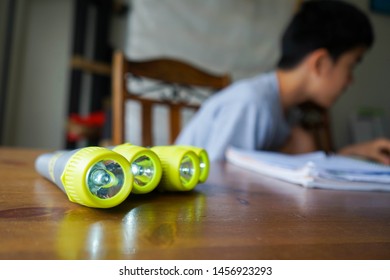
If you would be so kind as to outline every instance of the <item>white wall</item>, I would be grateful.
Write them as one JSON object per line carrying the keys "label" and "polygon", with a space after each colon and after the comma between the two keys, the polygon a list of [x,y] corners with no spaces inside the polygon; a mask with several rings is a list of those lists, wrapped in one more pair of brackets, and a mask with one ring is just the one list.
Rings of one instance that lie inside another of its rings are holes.
{"label": "white wall", "polygon": [[68,89],[69,60],[71,41],[73,1],[67,0],[22,0],[18,0],[16,27],[10,73],[10,81],[7,108],[7,115],[4,141],[5,145],[56,149],[63,147],[64,137],[65,114]]}
{"label": "white wall", "polygon": [[390,136],[390,127],[389,123],[390,119],[390,15],[386,16],[369,11],[369,0],[350,0],[348,1],[355,4],[366,12],[371,19],[374,26],[376,38],[374,46],[367,54],[360,65],[356,69],[354,82],[345,94],[341,97],[332,111],[332,122],[334,138],[336,147],[341,147],[349,143],[350,139],[348,120],[350,116],[360,108],[365,107],[373,107],[382,110],[385,114],[385,130],[388,137]]}
{"label": "white wall", "polygon": [[133,0],[133,10],[128,22],[128,32],[125,41],[125,54],[133,59],[142,59],[161,56],[178,58],[214,73],[229,73],[233,79],[245,78],[274,68],[275,62],[279,55],[278,45],[280,34],[296,7],[298,0],[252,0],[248,1],[234,0],[206,0],[200,1],[166,0]]}

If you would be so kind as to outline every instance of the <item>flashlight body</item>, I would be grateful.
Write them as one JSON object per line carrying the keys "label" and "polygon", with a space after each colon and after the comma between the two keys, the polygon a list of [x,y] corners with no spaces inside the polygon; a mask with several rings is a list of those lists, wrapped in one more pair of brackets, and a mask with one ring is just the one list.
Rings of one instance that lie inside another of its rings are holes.
{"label": "flashlight body", "polygon": [[78,150],[74,150],[72,151],[59,151],[52,153],[48,153],[40,155],[35,162],[35,167],[38,173],[55,184],[66,194],[65,187],[61,179],[62,174],[65,169],[66,164],[69,160]]}

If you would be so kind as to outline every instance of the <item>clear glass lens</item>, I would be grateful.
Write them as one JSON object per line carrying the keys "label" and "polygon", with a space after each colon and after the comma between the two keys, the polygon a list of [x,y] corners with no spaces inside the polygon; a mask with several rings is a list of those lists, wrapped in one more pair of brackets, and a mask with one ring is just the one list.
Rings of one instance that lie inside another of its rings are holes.
{"label": "clear glass lens", "polygon": [[184,156],[181,162],[179,169],[180,179],[183,184],[187,184],[192,178],[194,174],[194,165],[192,160],[189,156]]}
{"label": "clear glass lens", "polygon": [[132,162],[131,169],[134,176],[134,180],[137,185],[141,186],[141,187],[146,185],[152,180],[155,173],[155,166],[153,161],[147,156],[141,156],[136,159],[136,160]]}
{"label": "clear glass lens", "polygon": [[116,162],[112,160],[103,160],[93,165],[88,172],[87,177],[87,185],[91,193],[95,196],[101,199],[105,199],[113,197],[120,191],[123,185],[124,179],[124,172],[120,165]]}

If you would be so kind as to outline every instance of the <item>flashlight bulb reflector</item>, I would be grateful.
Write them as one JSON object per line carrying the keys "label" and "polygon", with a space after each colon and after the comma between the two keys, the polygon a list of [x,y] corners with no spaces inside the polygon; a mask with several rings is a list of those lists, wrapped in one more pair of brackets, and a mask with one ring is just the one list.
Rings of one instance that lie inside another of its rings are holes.
{"label": "flashlight bulb reflector", "polygon": [[192,179],[194,175],[194,163],[192,159],[188,156],[184,156],[181,162],[180,163],[179,171],[180,175],[180,179],[183,184],[185,185],[189,183]]}
{"label": "flashlight bulb reflector", "polygon": [[139,157],[135,160],[132,162],[131,167],[132,172],[134,176],[134,180],[137,185],[141,187],[142,187],[148,184],[153,178],[155,174],[155,165],[153,161],[152,161],[150,157],[144,155]]}
{"label": "flashlight bulb reflector", "polygon": [[95,164],[91,167],[87,174],[87,185],[91,193],[95,196],[101,199],[106,199],[111,198],[118,194],[123,186],[124,178],[124,171],[120,165],[116,162],[112,160],[101,160]]}

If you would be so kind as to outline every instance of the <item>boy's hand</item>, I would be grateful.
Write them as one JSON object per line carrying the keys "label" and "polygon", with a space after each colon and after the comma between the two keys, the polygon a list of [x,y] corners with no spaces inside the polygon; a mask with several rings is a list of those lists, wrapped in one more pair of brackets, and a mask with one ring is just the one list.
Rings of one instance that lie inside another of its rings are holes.
{"label": "boy's hand", "polygon": [[383,164],[390,165],[390,139],[380,138],[375,140],[352,145],[342,148],[339,152],[339,154],[344,155],[353,155],[365,157],[374,160]]}

